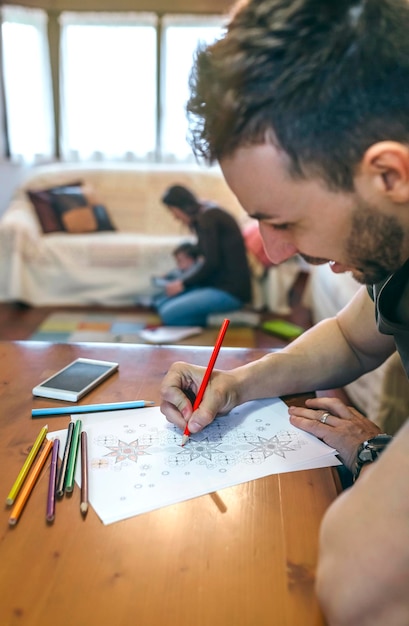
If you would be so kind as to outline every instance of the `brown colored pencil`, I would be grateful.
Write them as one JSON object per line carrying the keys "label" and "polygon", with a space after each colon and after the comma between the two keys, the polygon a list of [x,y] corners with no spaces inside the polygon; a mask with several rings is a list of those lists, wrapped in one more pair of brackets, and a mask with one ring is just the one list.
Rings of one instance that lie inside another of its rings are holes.
{"label": "brown colored pencil", "polygon": [[81,433],[81,496],[80,509],[81,513],[85,516],[88,510],[88,461],[87,438],[87,434],[84,430]]}

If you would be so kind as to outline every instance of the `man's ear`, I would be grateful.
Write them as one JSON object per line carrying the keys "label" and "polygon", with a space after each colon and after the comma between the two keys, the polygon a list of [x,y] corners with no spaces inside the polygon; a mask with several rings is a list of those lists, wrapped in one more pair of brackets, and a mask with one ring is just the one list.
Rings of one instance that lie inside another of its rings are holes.
{"label": "man's ear", "polygon": [[409,148],[399,142],[389,141],[383,141],[372,145],[367,149],[361,162],[360,174],[374,185],[377,192],[387,196],[392,201],[398,203],[404,203],[409,201]]}

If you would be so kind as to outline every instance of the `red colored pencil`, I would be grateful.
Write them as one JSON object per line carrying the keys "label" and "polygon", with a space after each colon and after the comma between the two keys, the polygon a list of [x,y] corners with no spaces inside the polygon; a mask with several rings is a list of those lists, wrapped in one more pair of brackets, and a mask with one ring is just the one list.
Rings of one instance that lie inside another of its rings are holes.
{"label": "red colored pencil", "polygon": [[[229,319],[225,319],[223,322],[220,330],[210,359],[201,384],[197,395],[193,405],[193,411],[195,411],[199,406],[201,402],[209,380],[215,364],[218,355],[226,332],[230,321]],[[182,439],[182,445],[183,447],[190,437],[190,432],[187,425],[184,432]]]}

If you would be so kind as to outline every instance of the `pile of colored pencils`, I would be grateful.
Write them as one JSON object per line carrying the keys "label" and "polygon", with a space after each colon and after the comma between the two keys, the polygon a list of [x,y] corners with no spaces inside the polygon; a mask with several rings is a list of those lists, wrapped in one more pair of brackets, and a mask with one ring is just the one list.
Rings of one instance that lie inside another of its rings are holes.
{"label": "pile of colored pencils", "polygon": [[55,516],[56,497],[60,498],[66,493],[73,492],[75,471],[79,447],[81,451],[81,488],[80,513],[85,516],[88,510],[88,470],[87,433],[82,430],[82,423],[80,419],[75,422],[70,422],[67,432],[67,437],[61,464],[58,471],[58,457],[60,442],[59,438],[47,439],[48,426],[44,426],[40,431],[6,499],[6,505],[12,507],[8,523],[13,526],[18,522],[26,503],[36,484],[50,452],[52,452],[50,468],[46,508],[46,522],[53,523]]}

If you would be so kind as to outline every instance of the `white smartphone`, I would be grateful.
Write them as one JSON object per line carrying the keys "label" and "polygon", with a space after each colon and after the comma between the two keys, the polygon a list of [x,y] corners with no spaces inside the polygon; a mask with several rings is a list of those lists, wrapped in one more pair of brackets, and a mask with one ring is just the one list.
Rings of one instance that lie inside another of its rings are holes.
{"label": "white smartphone", "polygon": [[118,369],[118,363],[84,358],[78,358],[55,374],[34,387],[32,391],[33,395],[43,397],[73,402],[77,401]]}

